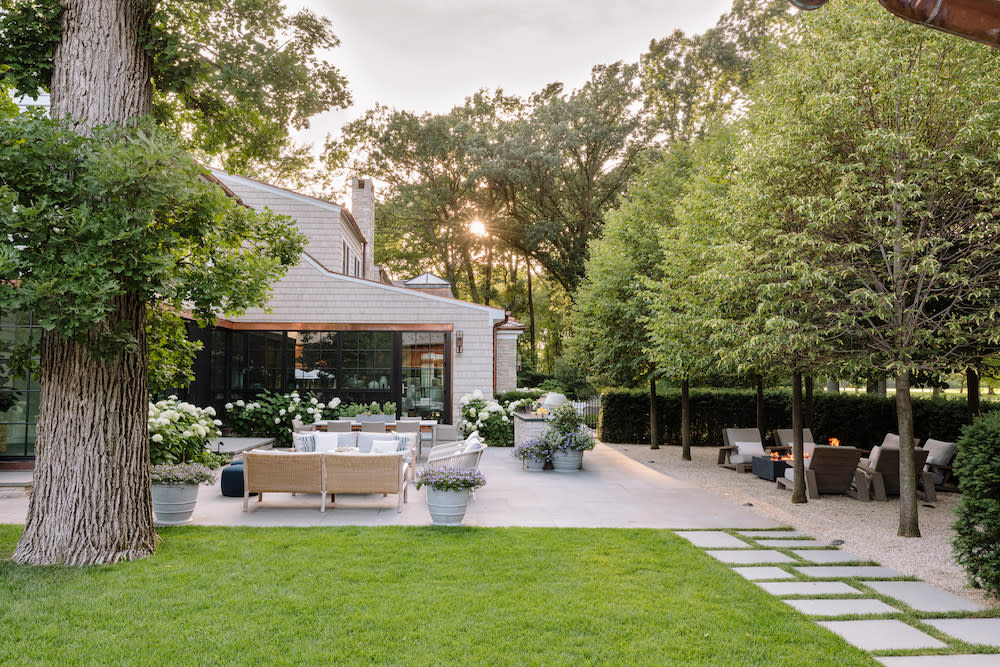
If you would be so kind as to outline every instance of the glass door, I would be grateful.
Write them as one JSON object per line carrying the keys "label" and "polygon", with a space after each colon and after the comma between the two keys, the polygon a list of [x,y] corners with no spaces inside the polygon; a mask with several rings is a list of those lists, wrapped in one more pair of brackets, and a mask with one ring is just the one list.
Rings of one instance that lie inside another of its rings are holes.
{"label": "glass door", "polygon": [[438,419],[447,418],[450,404],[450,389],[446,380],[446,344],[447,340],[445,332],[403,332],[401,350],[401,416],[418,417],[426,419]]}

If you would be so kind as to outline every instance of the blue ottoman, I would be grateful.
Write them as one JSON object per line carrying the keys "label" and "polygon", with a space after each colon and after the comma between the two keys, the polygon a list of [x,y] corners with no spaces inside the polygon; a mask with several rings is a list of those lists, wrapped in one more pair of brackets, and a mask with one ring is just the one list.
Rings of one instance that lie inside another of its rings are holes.
{"label": "blue ottoman", "polygon": [[[221,478],[221,491],[223,496],[232,497],[243,497],[244,493],[243,461],[237,461],[223,468]],[[256,493],[252,493],[251,496],[256,496]]]}

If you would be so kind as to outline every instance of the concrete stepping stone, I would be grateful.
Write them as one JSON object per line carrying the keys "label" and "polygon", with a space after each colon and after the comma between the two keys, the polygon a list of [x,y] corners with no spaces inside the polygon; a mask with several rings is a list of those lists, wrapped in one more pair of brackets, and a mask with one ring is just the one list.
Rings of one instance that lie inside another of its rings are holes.
{"label": "concrete stepping stone", "polygon": [[993,654],[962,654],[958,655],[897,656],[885,657],[876,657],[875,659],[887,667],[995,667],[1000,661],[1000,656]]}
{"label": "concrete stepping stone", "polygon": [[754,582],[769,593],[777,597],[819,595],[855,594],[860,594],[859,590],[843,582]]}
{"label": "concrete stepping stone", "polygon": [[849,578],[847,577],[878,579],[885,579],[905,576],[900,573],[888,568],[880,566],[804,566],[796,568],[799,573],[807,577],[822,578]]}
{"label": "concrete stepping stone", "polygon": [[[924,619],[923,622],[946,634],[971,644],[994,646],[1000,646],[1000,618],[961,618],[957,619]],[[997,664],[1000,664],[1000,655],[996,655]]]}
{"label": "concrete stepping stone", "polygon": [[921,581],[901,581],[895,582],[879,581],[865,584],[881,594],[898,600],[919,611],[932,612],[977,611],[983,609],[981,605]]}
{"label": "concrete stepping stone", "polygon": [[898,620],[853,620],[851,621],[827,621],[817,623],[840,636],[849,643],[864,650],[899,650],[933,648],[944,648],[946,644]]}
{"label": "concrete stepping stone", "polygon": [[741,565],[773,563],[794,563],[795,561],[790,557],[780,552],[771,550],[760,550],[752,549],[750,550],[740,550],[706,551],[707,554],[725,563]]}
{"label": "concrete stepping stone", "polygon": [[795,575],[777,567],[734,567],[733,571],[751,581],[774,579],[794,579]]}
{"label": "concrete stepping stone", "polygon": [[795,530],[743,530],[737,532],[738,534],[756,539],[767,538],[805,538],[812,539],[811,537]]}
{"label": "concrete stepping stone", "polygon": [[867,559],[857,556],[848,552],[837,550],[793,550],[792,553],[804,560],[815,563],[839,563],[857,561],[866,561]]}
{"label": "concrete stepping stone", "polygon": [[689,541],[694,545],[701,548],[735,548],[750,549],[754,546],[747,542],[727,533],[719,531],[675,531],[675,534]]}
{"label": "concrete stepping stone", "polygon": [[806,615],[819,616],[869,615],[898,613],[898,610],[876,599],[795,599],[783,601]]}
{"label": "concrete stepping stone", "polygon": [[820,548],[828,546],[828,545],[813,539],[761,539],[757,542],[762,546],[776,548],[818,547]]}

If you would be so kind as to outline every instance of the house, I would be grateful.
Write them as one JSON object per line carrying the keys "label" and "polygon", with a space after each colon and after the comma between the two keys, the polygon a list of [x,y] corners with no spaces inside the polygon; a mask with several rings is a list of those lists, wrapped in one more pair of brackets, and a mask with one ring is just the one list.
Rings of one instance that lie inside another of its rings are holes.
{"label": "house", "polygon": [[375,200],[372,180],[352,178],[352,209],[243,177],[213,170],[216,179],[249,206],[288,215],[309,240],[300,262],[274,285],[272,298],[265,308],[251,309],[241,317],[220,321],[210,330],[191,330],[206,345],[196,362],[196,378],[189,398],[197,404],[217,406],[235,400],[252,398],[262,391],[310,390],[327,399],[337,395],[344,401],[396,403],[400,415],[431,417],[450,423],[460,411],[460,397],[477,389],[487,395],[516,388],[516,341],[524,328],[501,309],[454,299],[449,283],[429,272],[403,282],[389,282],[374,261]]}
{"label": "house", "polygon": [[[352,179],[352,209],[246,178],[215,171],[212,178],[253,209],[266,207],[291,217],[309,242],[299,262],[275,286],[267,308],[251,309],[241,317],[219,321],[208,330],[189,324],[189,335],[205,344],[195,361],[195,377],[187,398],[198,405],[222,408],[226,402],[254,398],[263,391],[312,391],[326,400],[336,395],[346,402],[396,402],[399,414],[438,418],[450,424],[460,412],[460,397],[477,389],[487,395],[516,387],[516,346],[524,326],[507,317],[504,310],[454,299],[448,282],[428,273],[403,282],[390,282],[373,260],[374,192],[370,179]],[[39,398],[38,378],[15,379],[4,376],[5,360],[0,357],[0,464],[29,465],[33,457]],[[29,313],[0,313],[0,341],[40,336],[40,330]]]}

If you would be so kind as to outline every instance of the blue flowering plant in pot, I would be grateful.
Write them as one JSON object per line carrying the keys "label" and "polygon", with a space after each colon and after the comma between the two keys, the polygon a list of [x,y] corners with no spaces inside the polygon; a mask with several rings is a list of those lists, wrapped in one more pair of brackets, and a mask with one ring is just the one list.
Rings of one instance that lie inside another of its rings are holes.
{"label": "blue flowering plant in pot", "polygon": [[567,402],[553,410],[550,425],[542,435],[541,439],[550,444],[552,465],[554,470],[564,472],[575,471],[582,468],[583,453],[594,448],[595,440],[585,426],[582,418],[573,405]]}
{"label": "blue flowering plant in pot", "polygon": [[426,466],[416,477],[415,484],[417,489],[427,486],[427,503],[433,524],[456,526],[462,524],[468,503],[469,494],[486,483],[485,475],[473,468],[459,468],[447,466],[438,467]]}
{"label": "blue flowering plant in pot", "polygon": [[515,446],[513,450],[513,455],[522,462],[522,467],[527,470],[542,470],[551,459],[552,453],[552,445],[543,438],[536,438],[527,440]]}

